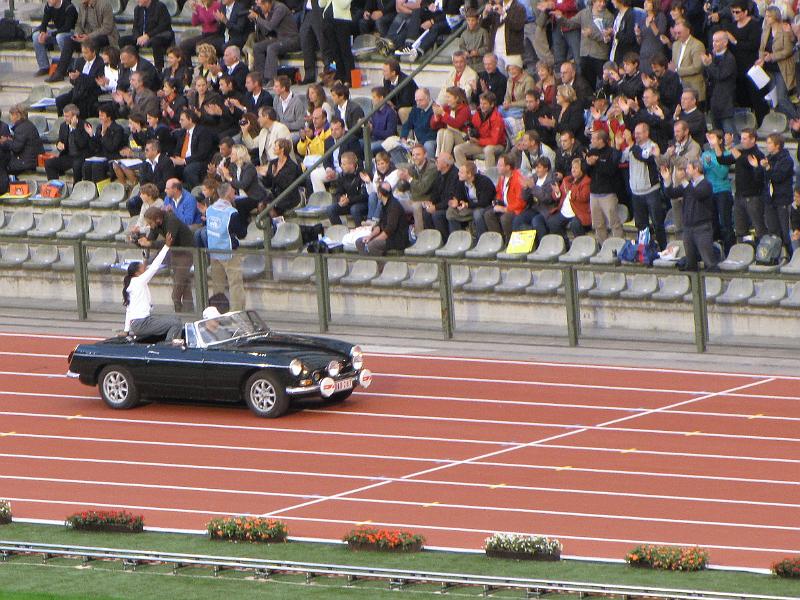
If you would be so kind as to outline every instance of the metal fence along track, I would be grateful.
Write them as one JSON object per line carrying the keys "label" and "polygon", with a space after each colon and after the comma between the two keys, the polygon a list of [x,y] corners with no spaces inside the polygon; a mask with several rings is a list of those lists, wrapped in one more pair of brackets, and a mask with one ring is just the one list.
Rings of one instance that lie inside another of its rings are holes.
{"label": "metal fence along track", "polygon": [[618,596],[626,599],[645,598],[660,598],[674,600],[793,600],[788,597],[664,588],[507,577],[483,576],[467,574],[431,572],[345,565],[338,565],[232,557],[185,554],[143,550],[136,550],[6,541],[0,541],[0,558],[5,563],[15,555],[41,555],[44,561],[57,557],[80,559],[86,564],[94,560],[107,560],[122,561],[123,568],[135,570],[139,565],[154,564],[172,565],[174,574],[184,567],[202,567],[212,569],[215,576],[223,569],[252,572],[255,578],[268,578],[275,574],[303,575],[310,586],[316,577],[333,577],[346,579],[347,585],[352,585],[360,581],[384,581],[389,589],[401,590],[416,584],[439,585],[442,594],[457,587],[481,588],[485,596],[500,590],[519,590],[529,599],[545,594],[568,594],[583,597],[589,595]]}

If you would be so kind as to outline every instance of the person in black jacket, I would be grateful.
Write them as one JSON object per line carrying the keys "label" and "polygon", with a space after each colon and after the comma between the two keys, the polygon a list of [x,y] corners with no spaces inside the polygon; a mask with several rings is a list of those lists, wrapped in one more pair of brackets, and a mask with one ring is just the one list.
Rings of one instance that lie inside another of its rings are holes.
{"label": "person in black jacket", "polygon": [[373,227],[370,236],[357,240],[356,245],[359,252],[363,254],[378,255],[384,255],[388,250],[401,251],[405,250],[409,244],[407,218],[402,204],[393,196],[391,187],[387,182],[383,182],[377,189],[378,197],[383,206],[378,224]]}
{"label": "person in black jacket", "polygon": [[[345,124],[347,130],[351,129],[357,122],[365,116],[362,107],[350,98],[350,89],[343,84],[337,83],[331,89],[331,97],[334,102],[334,113],[342,118]],[[359,129],[355,136],[360,140],[362,132]]]}
{"label": "person in black jacket", "polygon": [[623,112],[625,125],[629,131],[633,131],[638,123],[644,122],[648,124],[650,131],[650,137],[659,147],[662,152],[666,150],[671,137],[673,128],[671,116],[660,103],[659,92],[654,88],[648,88],[644,91],[642,100],[643,106],[639,107],[637,102],[633,102],[624,97],[619,98],[619,104]]}
{"label": "person in black jacket", "polygon": [[[304,70],[304,75],[301,85],[315,84],[317,77],[316,65],[317,61],[317,52],[321,51],[325,56],[330,51],[323,45],[322,26],[322,12],[317,0],[308,0],[304,5],[304,11],[299,30],[300,41],[303,54]],[[331,60],[323,55],[323,64],[330,64]]]}
{"label": "person in black jacket", "polygon": [[755,130],[748,128],[741,131],[741,143],[739,147],[732,147],[730,156],[721,154],[722,150],[717,150],[717,160],[720,164],[735,165],[734,228],[737,240],[741,242],[748,235],[751,223],[755,230],[756,239],[760,239],[767,231],[764,218],[764,211],[763,192],[765,183],[764,176],[764,171],[759,162],[765,157],[756,144],[756,134]]}
{"label": "person in black jacket", "polygon": [[301,200],[299,188],[295,188],[287,197],[277,201],[280,196],[301,174],[300,166],[291,158],[292,144],[290,140],[282,138],[276,141],[274,150],[276,158],[270,161],[268,165],[260,167],[266,169],[265,174],[262,180],[268,192],[268,197],[272,199],[269,204],[270,215],[274,218],[282,215],[299,205]]}
{"label": "person in black jacket", "polygon": [[669,197],[683,197],[682,213],[683,223],[682,235],[686,259],[686,270],[696,271],[698,267],[698,253],[702,258],[706,271],[717,271],[718,257],[714,247],[713,222],[716,215],[712,186],[703,176],[702,160],[690,160],[685,171],[689,179],[688,186],[672,185],[669,165],[662,165],[661,171],[666,193]]}
{"label": "person in black jacket", "polygon": [[128,137],[121,125],[115,122],[115,106],[111,103],[105,103],[98,108],[99,126],[94,130],[90,124],[85,123],[85,130],[91,137],[91,151],[93,157],[103,157],[105,161],[92,161],[84,163],[83,179],[97,182],[106,178],[112,171],[110,161],[121,158],[121,149],[128,145]]}
{"label": "person in black jacket", "polygon": [[759,57],[759,52],[762,33],[762,22],[753,15],[756,5],[749,0],[733,0],[730,5],[730,10],[733,22],[726,25],[725,29],[731,44],[730,49],[735,59],[737,68],[736,97],[736,106],[752,106],[759,126],[769,110],[764,94],[760,92],[747,74]]}
{"label": "person in black jacket", "polygon": [[232,46],[240,48],[245,44],[248,36],[253,30],[252,24],[248,18],[250,2],[246,2],[234,0],[222,0],[222,10],[217,14],[217,18],[222,25],[222,29],[219,38],[211,41],[217,49],[217,53],[221,53],[224,47]]}
{"label": "person in black jacket", "polygon": [[184,110],[178,119],[182,128],[173,132],[176,139],[174,153],[172,161],[177,168],[179,175],[189,189],[200,184],[206,172],[208,164],[216,149],[217,143],[217,137],[210,129],[198,124],[199,118],[198,114],[190,110]]}
{"label": "person in black jacket", "polygon": [[231,78],[237,93],[244,93],[246,90],[246,78],[249,72],[245,63],[241,61],[241,52],[239,48],[235,46],[228,46],[224,51],[221,63],[222,72]]}
{"label": "person in black jacket", "polygon": [[483,211],[492,207],[492,202],[496,196],[496,187],[490,178],[478,172],[476,164],[472,161],[466,161],[458,170],[458,181],[452,198],[448,199],[448,207],[446,215],[449,233],[463,229],[471,220],[477,222],[483,219]]}
{"label": "person in black jacket", "polygon": [[48,180],[58,179],[71,168],[75,182],[81,181],[83,171],[83,165],[85,158],[89,156],[90,148],[90,139],[84,127],[85,123],[80,119],[78,106],[69,103],[64,109],[64,122],[60,125],[58,140],[56,147],[59,151],[59,156],[50,158],[45,161],[45,169]]}
{"label": "person in black jacket", "polygon": [[441,234],[443,239],[447,239],[449,228],[446,214],[452,200],[456,199],[456,190],[459,185],[459,170],[455,167],[453,157],[448,153],[442,152],[436,158],[436,166],[438,173],[430,192],[430,200],[421,202],[415,202],[413,206],[414,226],[422,229],[436,228]]}
{"label": "person in black jacket", "polygon": [[542,143],[551,148],[555,148],[555,128],[546,124],[554,120],[554,112],[550,106],[542,102],[540,94],[537,90],[530,90],[526,92],[526,105],[523,115],[524,131],[536,131],[539,135]]}
{"label": "person in black jacket", "polygon": [[[325,159],[323,163],[326,173],[326,181],[333,181],[342,170],[341,160],[346,152],[350,152],[354,153],[360,161],[361,155],[361,147],[357,139],[351,137],[346,141],[332,154]],[[330,131],[331,135],[325,140],[324,147],[326,152],[338,142],[344,135],[346,131],[344,121],[338,117],[332,117],[330,124]]]}
{"label": "person in black jacket", "polygon": [[491,92],[495,94],[495,97],[501,100],[505,98],[508,79],[498,68],[498,63],[497,58],[494,54],[488,53],[482,57],[482,62],[484,70],[478,73],[477,87],[471,92],[470,101],[473,104],[478,105],[480,95],[486,92]]}
{"label": "person in black jacket", "polygon": [[230,166],[221,166],[219,170],[223,181],[230,183],[237,192],[237,198],[236,207],[240,214],[240,217],[245,224],[249,224],[251,212],[261,204],[265,204],[268,197],[267,191],[261,184],[255,165],[252,164],[249,152],[244,145],[239,144],[232,146]]}
{"label": "person in black jacket", "polygon": [[159,74],[154,65],[145,59],[140,57],[138,48],[134,45],[128,45],[121,48],[120,53],[120,65],[117,87],[117,91],[127,92],[130,91],[130,77],[133,72],[140,72],[144,77],[144,85],[155,92],[159,91],[161,84]]}
{"label": "person in black jacket", "polygon": [[652,75],[643,74],[642,78],[645,86],[655,88],[658,90],[661,103],[671,116],[680,102],[683,86],[678,74],[668,68],[669,60],[662,54],[660,53],[653,56],[651,60]]}
{"label": "person in black jacket", "polygon": [[770,187],[771,192],[764,208],[765,223],[769,233],[782,239],[788,257],[792,255],[792,246],[790,232],[790,207],[793,199],[794,163],[788,151],[784,147],[784,138],[779,134],[770,134],[766,141],[767,156],[760,161],[760,165],[764,170],[765,177]]}
{"label": "person in black jacket", "polygon": [[68,91],[56,97],[57,113],[61,115],[66,104],[74,104],[78,106],[81,115],[85,118],[97,116],[98,97],[101,92],[96,79],[103,75],[105,67],[103,61],[97,54],[96,41],[88,39],[81,43],[81,57],[76,62],[74,68],[70,68],[68,74],[69,81],[73,87]]}
{"label": "person in black jacket", "polygon": [[571,169],[572,161],[577,158],[584,159],[586,151],[583,145],[577,141],[571,131],[564,131],[559,136],[560,145],[556,153],[555,165],[552,165],[554,171],[554,175],[559,182],[571,173]]}
{"label": "person in black jacket", "polygon": [[328,217],[332,224],[341,224],[340,215],[349,214],[353,217],[356,226],[360,226],[368,210],[368,196],[365,185],[357,171],[358,159],[353,152],[345,152],[341,158],[342,172],[333,184],[333,203],[328,210]]}
{"label": "person in black jacket", "polygon": [[[161,151],[161,145],[157,139],[151,139],[146,142],[144,149],[144,159],[139,174],[139,181],[141,185],[150,183],[156,186],[161,197],[165,195],[166,182],[170,179],[175,178],[175,168],[167,154]],[[137,195],[130,198],[127,202],[128,213],[132,216],[138,215],[142,205],[142,199]]]}
{"label": "person in black jacket", "polygon": [[735,134],[736,130],[733,120],[733,114],[737,72],[735,60],[732,53],[727,49],[729,41],[726,33],[718,30],[713,36],[712,46],[713,54],[705,54],[702,59],[710,90],[708,94],[711,114],[714,128],[721,129],[726,133]]}
{"label": "person in black jacket", "polygon": [[76,7],[68,0],[47,0],[40,26],[33,31],[32,39],[38,67],[37,76],[44,76],[49,73],[50,61],[48,50],[52,49],[57,45],[62,50],[66,42],[71,38],[78,15]]}
{"label": "person in black jacket", "polygon": [[610,51],[610,59],[617,64],[621,66],[623,58],[628,52],[636,52],[640,46],[636,36],[635,27],[635,17],[634,12],[631,8],[632,3],[631,0],[613,0],[613,4],[617,11],[618,11],[614,21],[612,33],[612,43]]}
{"label": "person in black jacket", "polygon": [[618,151],[609,145],[609,134],[604,130],[592,131],[591,140],[591,146],[586,157],[587,173],[590,177],[590,209],[593,229],[598,242],[602,243],[608,236],[608,232],[610,227],[612,236],[622,238],[624,234],[618,211],[617,180],[620,174],[619,168],[620,156]]}
{"label": "person in black jacket", "polygon": [[121,48],[132,44],[140,48],[148,46],[152,48],[155,67],[160,72],[164,67],[164,57],[166,50],[175,42],[175,36],[172,27],[171,17],[167,8],[160,0],[137,0],[137,5],[134,11],[132,34],[121,37],[119,43]]}
{"label": "person in black jacket", "polygon": [[27,109],[21,105],[15,105],[10,108],[9,113],[12,123],[10,130],[11,136],[0,137],[0,193],[7,192],[8,175],[17,175],[26,171],[32,171],[36,169],[38,155],[44,151],[43,145],[36,126],[28,118]]}
{"label": "person in black jacket", "polygon": [[[409,84],[404,87],[399,94],[394,97],[391,102],[397,110],[401,122],[405,122],[412,109],[415,105],[415,95],[418,88],[416,82],[412,80]],[[399,62],[395,59],[388,59],[383,64],[383,86],[388,94],[408,78],[408,75],[402,72]]]}

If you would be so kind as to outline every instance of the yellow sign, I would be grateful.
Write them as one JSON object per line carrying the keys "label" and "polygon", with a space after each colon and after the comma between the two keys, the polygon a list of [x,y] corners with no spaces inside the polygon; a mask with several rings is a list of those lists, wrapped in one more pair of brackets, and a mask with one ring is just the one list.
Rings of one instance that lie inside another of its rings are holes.
{"label": "yellow sign", "polygon": [[507,254],[525,254],[530,253],[533,249],[536,237],[536,230],[527,230],[523,231],[516,231],[512,232],[506,251]]}

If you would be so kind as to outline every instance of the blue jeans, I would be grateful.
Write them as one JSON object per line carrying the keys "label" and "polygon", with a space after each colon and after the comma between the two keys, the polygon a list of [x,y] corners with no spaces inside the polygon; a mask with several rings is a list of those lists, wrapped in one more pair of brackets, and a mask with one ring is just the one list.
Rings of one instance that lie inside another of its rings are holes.
{"label": "blue jeans", "polygon": [[554,26],[552,33],[552,48],[555,61],[554,68],[557,72],[561,64],[567,60],[567,54],[571,54],[571,59],[575,62],[576,70],[580,75],[580,49],[581,31],[578,29],[562,32],[558,26]]}
{"label": "blue jeans", "polygon": [[790,119],[796,118],[797,112],[789,99],[789,91],[779,70],[770,74],[771,78],[773,82],[777,97],[777,103],[775,107],[775,110],[784,114]]}
{"label": "blue jeans", "polygon": [[367,212],[368,208],[367,204],[361,203],[344,206],[341,206],[337,203],[333,203],[327,210],[327,215],[331,223],[335,225],[342,223],[340,215],[350,214],[354,220],[356,226],[360,226],[362,223]]}
{"label": "blue jeans", "polygon": [[49,36],[44,44],[40,44],[38,40],[40,32],[37,30],[32,33],[32,40],[36,58],[39,69],[49,68],[50,64],[50,59],[47,51],[54,48],[57,44],[59,50],[63,50],[64,45],[66,41],[72,37],[72,32],[59,33],[57,34],[53,31],[49,32]]}
{"label": "blue jeans", "polygon": [[659,189],[644,195],[632,194],[634,219],[637,229],[642,230],[651,226],[660,249],[665,250],[667,243],[667,239],[665,227],[665,221],[666,213]]}
{"label": "blue jeans", "polygon": [[367,220],[373,220],[377,222],[380,218],[382,211],[382,204],[378,198],[377,193],[374,192],[369,195],[368,199],[368,203]]}
{"label": "blue jeans", "polygon": [[730,191],[714,193],[712,196],[715,202],[717,218],[714,224],[714,239],[721,240],[726,255],[735,242],[735,236],[733,226],[733,197]]}

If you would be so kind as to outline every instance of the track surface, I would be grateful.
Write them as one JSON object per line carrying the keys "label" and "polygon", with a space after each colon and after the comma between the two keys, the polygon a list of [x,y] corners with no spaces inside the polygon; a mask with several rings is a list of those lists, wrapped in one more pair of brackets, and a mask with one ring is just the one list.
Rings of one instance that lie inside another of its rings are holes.
{"label": "track surface", "polygon": [[710,549],[713,564],[766,569],[775,559],[800,552],[800,378],[454,358],[369,354],[367,364],[375,374],[374,385],[339,406],[310,407],[275,421],[259,420],[242,407],[153,403],[125,413],[107,409],[94,389],[65,378],[66,355],[80,339],[0,333],[0,497],[12,499],[15,518],[62,520],[67,514],[91,507],[126,507],[144,515],[148,526],[200,530],[211,516],[235,514],[272,515],[287,522],[293,536],[337,540],[355,524],[410,528],[425,535],[429,546],[479,549],[485,537],[496,530],[558,536],[568,556],[621,559],[635,543],[697,544]]}

